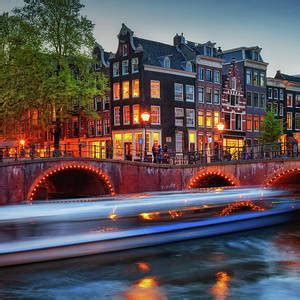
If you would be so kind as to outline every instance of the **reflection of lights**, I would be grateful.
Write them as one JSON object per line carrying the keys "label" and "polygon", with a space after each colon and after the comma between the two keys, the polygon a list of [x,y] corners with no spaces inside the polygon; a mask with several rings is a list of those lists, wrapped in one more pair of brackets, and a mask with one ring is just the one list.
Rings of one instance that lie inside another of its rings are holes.
{"label": "reflection of lights", "polygon": [[154,220],[158,218],[160,214],[159,212],[151,212],[149,213],[140,213],[139,216],[141,219],[146,220]]}
{"label": "reflection of lights", "polygon": [[229,286],[230,276],[227,272],[218,272],[216,275],[216,282],[212,288],[210,290],[211,292],[214,296],[216,300],[224,300],[227,298],[229,290]]}
{"label": "reflection of lights", "polygon": [[140,270],[144,272],[148,272],[150,269],[150,265],[148,263],[142,262],[137,262],[137,265],[139,269]]}
{"label": "reflection of lights", "polygon": [[108,215],[109,218],[114,221],[117,219],[116,208],[117,207],[113,208],[113,209],[112,213]]}
{"label": "reflection of lights", "polygon": [[219,214],[219,216],[226,216],[230,215],[236,211],[240,211],[239,210],[244,208],[248,208],[252,211],[258,211],[260,212],[265,210],[266,209],[262,207],[255,204],[251,201],[240,201],[242,202],[238,202],[232,203],[225,207]]}
{"label": "reflection of lights", "polygon": [[149,288],[155,286],[157,286],[157,282],[154,277],[146,277],[142,279],[137,283],[137,285],[138,287],[143,288]]}
{"label": "reflection of lights", "polygon": [[182,212],[178,211],[169,210],[171,211],[168,212],[171,218],[174,219],[182,216]]}

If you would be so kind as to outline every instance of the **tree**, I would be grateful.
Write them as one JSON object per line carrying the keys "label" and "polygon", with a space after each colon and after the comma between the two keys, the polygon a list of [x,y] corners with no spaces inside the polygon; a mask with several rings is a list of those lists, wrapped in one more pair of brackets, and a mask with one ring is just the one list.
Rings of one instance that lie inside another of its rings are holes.
{"label": "tree", "polygon": [[[3,22],[16,28],[17,36],[22,36],[24,33],[16,23],[25,24],[26,29],[24,36],[30,36],[29,40],[23,40],[25,47],[19,47],[15,39],[11,39],[11,30],[3,31],[3,40],[10,39],[12,46],[4,46],[0,59],[2,63],[9,72],[1,72],[0,86],[5,87],[0,93],[0,98],[6,107],[17,106],[19,111],[25,111],[31,107],[35,107],[42,112],[43,120],[48,127],[51,122],[54,132],[55,149],[59,149],[61,122],[68,118],[75,113],[81,114],[92,118],[96,117],[93,106],[95,96],[102,96],[107,92],[108,80],[104,75],[94,72],[93,68],[94,62],[92,52],[95,42],[93,35],[93,24],[85,17],[81,16],[80,11],[84,7],[79,0],[24,0],[24,7],[13,10],[13,15],[3,17]],[[15,54],[13,61],[16,71],[11,75],[12,66],[10,61],[11,53]],[[20,72],[27,73],[20,83],[18,77]],[[12,110],[6,109],[7,114]],[[15,113],[12,112],[11,119]]]}
{"label": "tree", "polygon": [[282,122],[278,119],[276,118],[274,113],[272,109],[271,111],[267,111],[262,126],[261,124],[260,139],[263,143],[274,143],[278,142],[279,138],[283,131],[282,128]]}

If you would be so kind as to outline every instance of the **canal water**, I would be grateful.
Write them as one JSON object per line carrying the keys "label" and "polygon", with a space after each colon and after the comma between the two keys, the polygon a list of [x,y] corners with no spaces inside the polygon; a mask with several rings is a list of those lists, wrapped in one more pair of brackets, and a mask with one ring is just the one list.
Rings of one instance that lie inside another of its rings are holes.
{"label": "canal water", "polygon": [[106,255],[102,255],[61,261],[0,269],[0,299],[136,299],[214,299],[218,300],[233,299],[290,299],[300,299],[300,223],[296,223],[251,231],[154,247]]}

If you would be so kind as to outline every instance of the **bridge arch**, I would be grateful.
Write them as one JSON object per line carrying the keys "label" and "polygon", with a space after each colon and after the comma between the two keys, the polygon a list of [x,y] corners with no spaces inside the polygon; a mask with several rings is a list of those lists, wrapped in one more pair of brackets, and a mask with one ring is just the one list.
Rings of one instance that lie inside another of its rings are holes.
{"label": "bridge arch", "polygon": [[[49,193],[51,198],[71,198],[72,189],[75,189],[73,197],[78,197],[78,195],[84,197],[94,197],[104,195],[115,195],[113,185],[108,175],[101,169],[85,163],[64,163],[51,167],[50,167],[34,180],[30,187],[26,198],[31,201],[38,199],[49,199]],[[78,193],[79,190],[82,194]],[[56,197],[52,196],[56,194]]]}
{"label": "bridge arch", "polygon": [[227,175],[222,172],[218,171],[200,171],[200,172],[193,176],[190,180],[188,184],[188,189],[201,188],[221,187],[230,186],[237,186],[239,185],[239,181],[231,175]]}
{"label": "bridge arch", "polygon": [[298,190],[300,186],[300,168],[293,168],[291,169],[285,169],[280,171],[271,177],[266,180],[265,184],[266,186],[271,187],[290,187],[292,188],[298,185]]}

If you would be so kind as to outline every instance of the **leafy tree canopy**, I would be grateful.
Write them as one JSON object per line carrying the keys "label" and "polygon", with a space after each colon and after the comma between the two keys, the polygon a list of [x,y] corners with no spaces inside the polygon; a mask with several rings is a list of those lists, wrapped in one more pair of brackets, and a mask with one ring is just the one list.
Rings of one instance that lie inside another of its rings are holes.
{"label": "leafy tree canopy", "polygon": [[263,123],[261,126],[260,134],[260,138],[263,143],[274,143],[278,142],[279,138],[283,131],[282,128],[282,122],[278,119],[276,118],[274,113],[272,109],[266,113]]}

